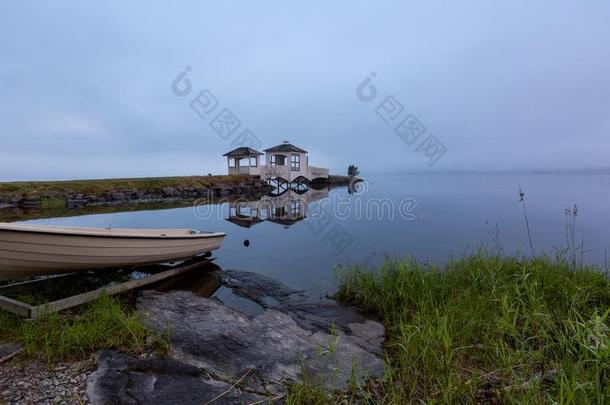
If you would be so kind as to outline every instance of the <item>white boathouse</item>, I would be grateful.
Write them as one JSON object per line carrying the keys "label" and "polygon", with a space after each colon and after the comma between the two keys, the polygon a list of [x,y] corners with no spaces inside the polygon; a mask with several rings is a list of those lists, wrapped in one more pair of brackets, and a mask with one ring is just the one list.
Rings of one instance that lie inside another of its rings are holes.
{"label": "white boathouse", "polygon": [[[233,175],[247,175],[256,176],[268,182],[280,184],[281,183],[307,183],[317,179],[326,179],[330,176],[328,169],[311,166],[309,164],[308,152],[294,145],[287,141],[281,144],[267,149],[263,153],[248,147],[240,147],[224,154],[227,158],[228,170],[228,174]],[[260,158],[264,155],[265,159],[264,165]]]}

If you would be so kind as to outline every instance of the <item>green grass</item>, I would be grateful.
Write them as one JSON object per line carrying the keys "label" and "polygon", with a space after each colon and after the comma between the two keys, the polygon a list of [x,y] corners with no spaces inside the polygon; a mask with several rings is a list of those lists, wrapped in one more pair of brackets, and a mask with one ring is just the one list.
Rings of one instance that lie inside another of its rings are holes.
{"label": "green grass", "polygon": [[306,383],[299,384],[289,385],[286,400],[286,405],[298,405],[302,404],[313,405],[323,405],[334,402],[339,402],[336,397],[334,397],[332,393],[325,392],[323,388],[318,385],[310,385]]}
{"label": "green grass", "polygon": [[43,209],[47,210],[54,209],[61,209],[65,207],[65,201],[64,199],[56,198],[49,198],[45,199],[41,200],[40,208]]}
{"label": "green grass", "polygon": [[0,310],[0,344],[8,340],[15,338],[19,334],[19,330],[20,324],[19,319],[15,316],[3,310]]}
{"label": "green grass", "polygon": [[78,314],[63,315],[53,312],[33,321],[23,321],[3,311],[0,311],[0,341],[15,340],[21,342],[25,356],[44,360],[49,363],[75,358],[82,358],[94,351],[101,349],[112,348],[131,353],[141,353],[145,351],[154,351],[163,355],[169,348],[169,338],[154,333],[145,327],[135,312],[123,308],[117,298],[104,296],[82,308]]}
{"label": "green grass", "polygon": [[[533,403],[607,403],[610,397],[610,280],[595,268],[583,268],[576,271],[566,261],[541,258],[532,260],[496,257],[481,254],[448,263],[442,267],[429,266],[409,260],[388,260],[376,271],[354,267],[342,268],[337,271],[340,286],[336,298],[345,304],[354,305],[371,314],[378,316],[388,331],[387,349],[388,373],[382,380],[353,388],[349,394],[349,401],[398,404],[415,402],[438,403],[467,403],[491,401]],[[344,401],[344,393],[329,394],[317,387],[300,384],[291,387],[288,403],[336,403]]]}

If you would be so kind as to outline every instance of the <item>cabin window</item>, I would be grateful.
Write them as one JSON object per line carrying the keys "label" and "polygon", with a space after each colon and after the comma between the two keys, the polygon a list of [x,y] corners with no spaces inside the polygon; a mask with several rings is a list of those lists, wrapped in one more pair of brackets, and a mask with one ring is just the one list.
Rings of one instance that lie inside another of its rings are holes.
{"label": "cabin window", "polygon": [[300,171],[300,155],[296,154],[292,154],[291,157],[291,171]]}
{"label": "cabin window", "polygon": [[232,168],[236,166],[236,163],[234,158],[230,158],[229,161],[229,167],[233,167]]}
{"label": "cabin window", "polygon": [[257,161],[256,157],[250,157],[250,167],[257,167]]}
{"label": "cabin window", "polygon": [[284,166],[285,164],[285,156],[281,155],[271,155],[271,165],[274,166]]}

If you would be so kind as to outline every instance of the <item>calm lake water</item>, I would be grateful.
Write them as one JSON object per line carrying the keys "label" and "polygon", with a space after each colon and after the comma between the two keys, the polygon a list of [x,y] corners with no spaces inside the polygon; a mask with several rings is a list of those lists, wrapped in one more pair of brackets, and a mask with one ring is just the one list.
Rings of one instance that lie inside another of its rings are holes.
{"label": "calm lake water", "polygon": [[518,199],[519,186],[524,191],[531,232],[536,253],[553,251],[566,246],[566,222],[565,209],[577,204],[576,239],[584,241],[584,261],[604,266],[605,249],[610,247],[610,215],[606,213],[610,200],[610,175],[543,175],[382,175],[370,177],[354,191],[345,187],[310,191],[302,195],[292,192],[258,203],[259,216],[255,210],[257,203],[249,202],[157,210],[104,214],[30,221],[34,223],[104,227],[179,227],[226,232],[228,236],[222,248],[215,252],[216,262],[222,269],[240,269],[254,271],[280,280],[291,286],[304,289],[315,296],[332,292],[335,287],[333,267],[343,263],[377,264],[385,255],[406,256],[441,263],[451,257],[466,254],[483,246],[493,250],[500,249],[506,254],[518,252],[526,254],[530,251],[522,207]]}

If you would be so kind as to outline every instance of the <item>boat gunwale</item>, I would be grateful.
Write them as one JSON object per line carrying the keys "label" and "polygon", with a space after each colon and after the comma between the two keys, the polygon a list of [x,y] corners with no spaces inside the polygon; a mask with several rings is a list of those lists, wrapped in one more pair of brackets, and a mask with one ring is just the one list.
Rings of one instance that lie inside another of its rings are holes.
{"label": "boat gunwale", "polygon": [[[99,232],[88,231],[87,227],[80,230],[56,228],[49,227],[48,229],[40,228],[33,228],[5,227],[0,224],[0,233],[5,232],[15,232],[61,236],[99,238],[105,239],[109,238],[120,239],[149,239],[172,240],[187,240],[226,237],[226,233],[222,232],[199,233],[179,235],[147,234],[138,234],[120,233],[121,228],[114,228],[110,229],[104,228],[89,228],[92,229],[99,229]],[[101,233],[104,229],[110,232],[105,233]],[[176,231],[176,229],[168,229],[168,231]],[[138,229],[129,228],[133,231]],[[116,231],[115,233],[109,231]],[[144,232],[146,229],[142,229]]]}

